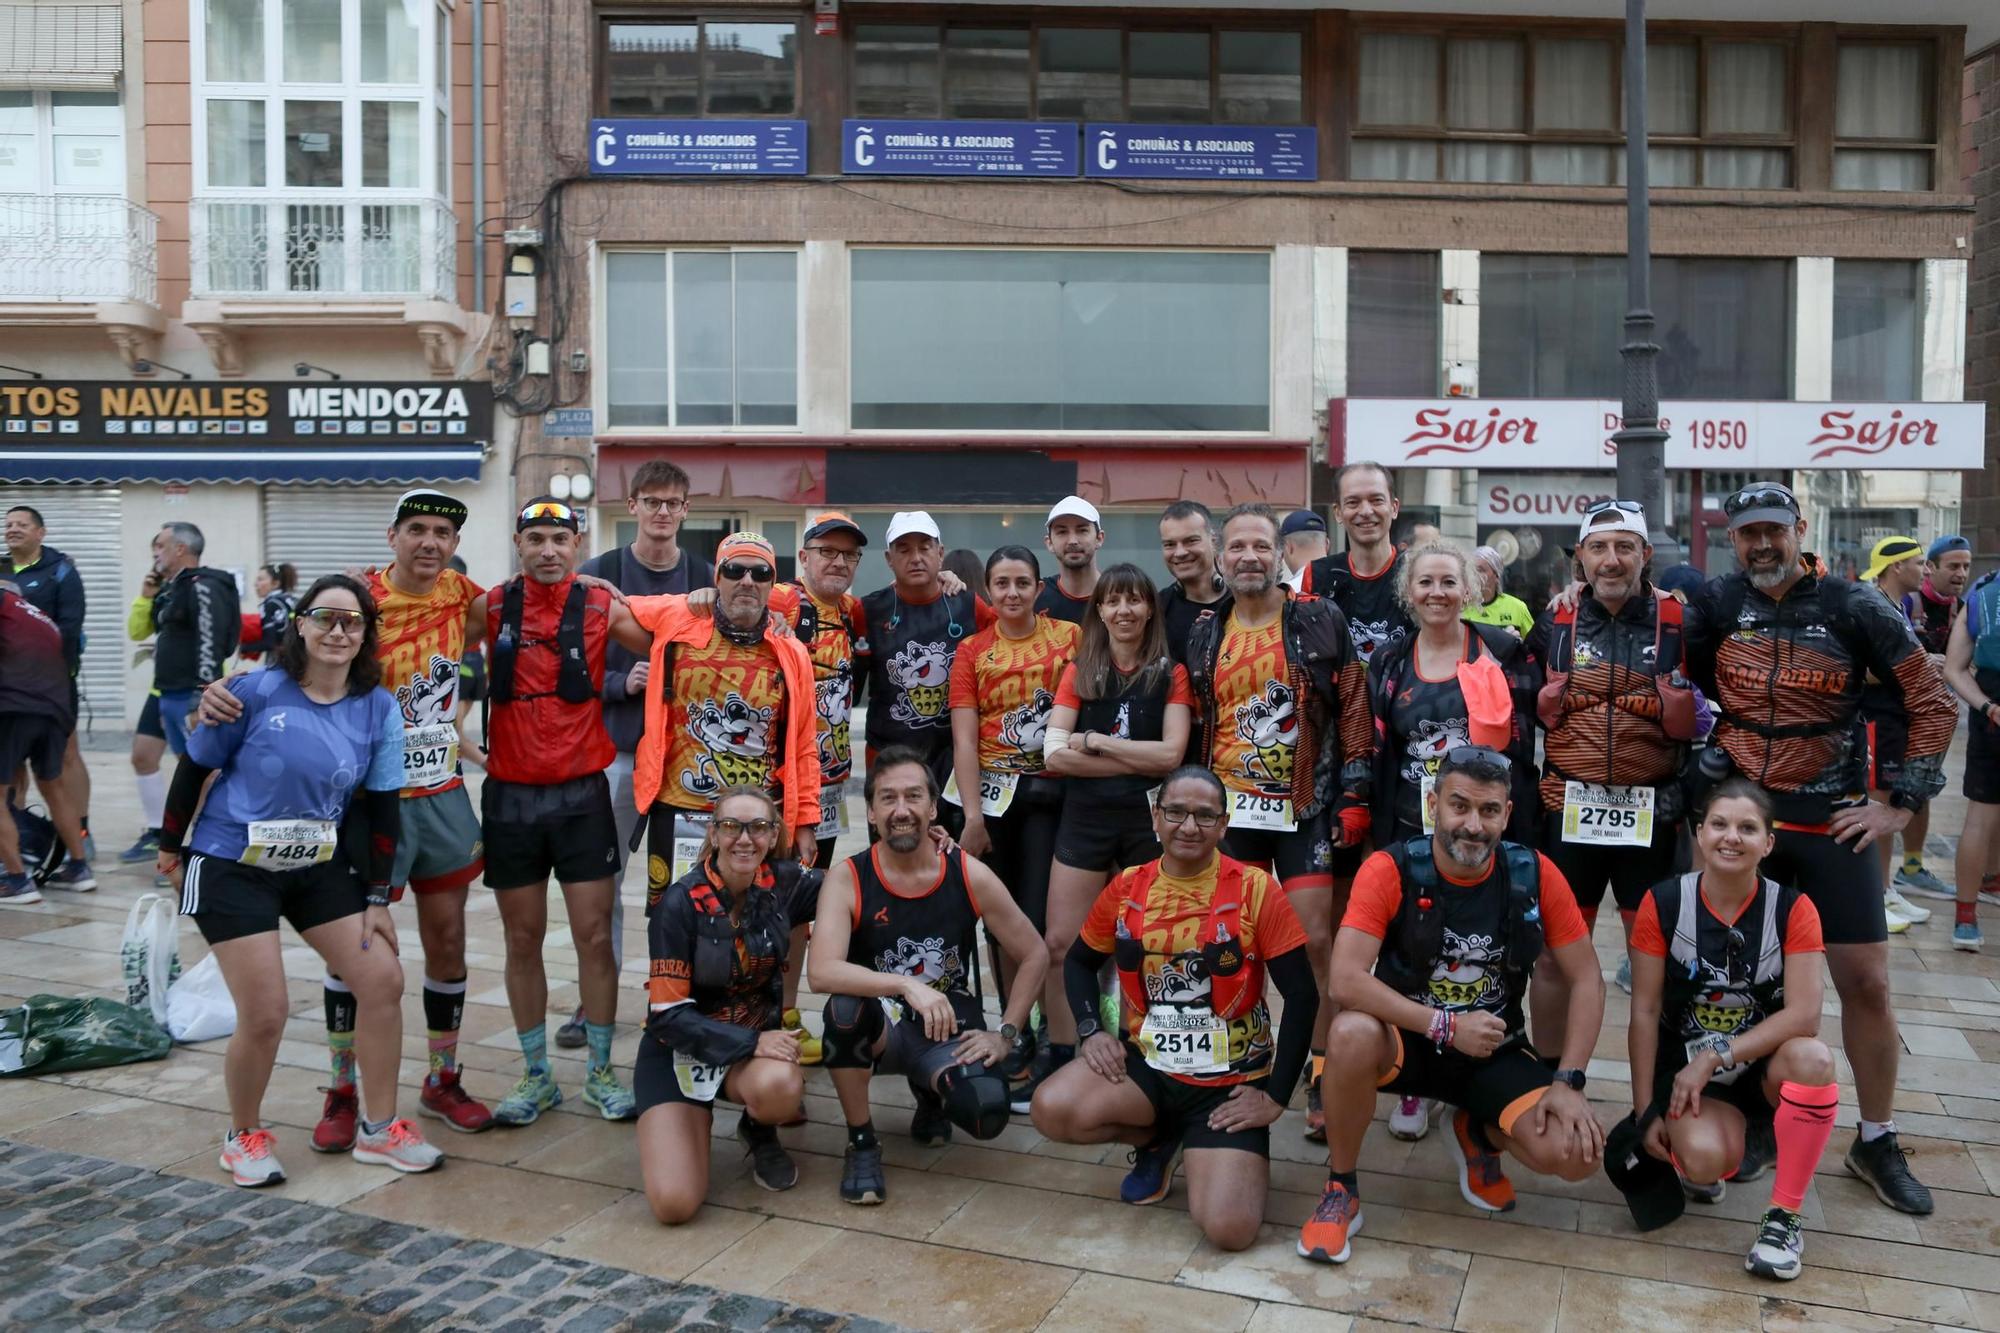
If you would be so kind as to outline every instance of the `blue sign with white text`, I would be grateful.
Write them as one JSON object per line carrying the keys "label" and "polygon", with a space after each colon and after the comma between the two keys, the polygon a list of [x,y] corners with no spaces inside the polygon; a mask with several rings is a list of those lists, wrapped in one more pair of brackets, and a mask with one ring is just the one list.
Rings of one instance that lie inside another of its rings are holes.
{"label": "blue sign with white text", "polygon": [[1085,126],[1086,177],[1119,178],[1317,180],[1317,136],[1314,128],[1294,126],[1186,125],[1122,125],[1092,124]]}
{"label": "blue sign with white text", "polygon": [[802,175],[806,173],[807,123],[799,120],[633,119],[596,119],[590,123],[590,174],[595,175]]}
{"label": "blue sign with white text", "polygon": [[865,120],[850,119],[843,122],[842,171],[847,174],[888,174],[978,176],[1075,176],[1079,173],[1077,125],[1060,122]]}

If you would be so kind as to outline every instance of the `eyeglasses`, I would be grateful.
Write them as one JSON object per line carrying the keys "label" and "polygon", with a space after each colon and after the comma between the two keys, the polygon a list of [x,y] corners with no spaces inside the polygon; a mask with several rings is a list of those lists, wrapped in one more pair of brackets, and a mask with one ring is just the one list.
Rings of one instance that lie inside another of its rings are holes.
{"label": "eyeglasses", "polygon": [[653,496],[639,496],[636,501],[639,509],[648,514],[661,512],[672,513],[684,512],[689,504],[685,498],[665,498]]}
{"label": "eyeglasses", "polygon": [[1497,767],[1504,770],[1511,770],[1511,760],[1502,752],[1485,746],[1467,745],[1453,748],[1446,754],[1446,763],[1453,765],[1480,765]]}
{"label": "eyeglasses", "polygon": [[857,563],[860,557],[860,551],[824,545],[816,545],[803,548],[806,552],[813,554],[830,563],[841,563],[850,564]]}
{"label": "eyeglasses", "polygon": [[1786,509],[1797,514],[1799,507],[1795,495],[1785,486],[1775,483],[1761,483],[1740,490],[1723,501],[1723,508],[1726,515],[1732,517],[1748,510],[1773,507]]}
{"label": "eyeglasses", "polygon": [[1191,819],[1198,830],[1207,831],[1214,829],[1225,817],[1222,812],[1161,805],[1156,807],[1159,813],[1170,826],[1181,826]]}
{"label": "eyeglasses", "polygon": [[777,822],[766,817],[748,821],[726,817],[714,817],[710,823],[720,841],[727,842],[735,841],[747,832],[754,838],[761,839],[772,836],[778,828]]}
{"label": "eyeglasses", "polygon": [[772,582],[776,576],[772,566],[731,561],[718,566],[717,573],[720,577],[732,580],[748,579],[760,583]]}
{"label": "eyeglasses", "polygon": [[564,504],[550,501],[543,501],[530,504],[521,511],[519,516],[520,522],[531,522],[547,519],[562,523],[577,523],[577,514],[572,508]]}
{"label": "eyeglasses", "polygon": [[371,618],[362,612],[325,607],[316,607],[305,613],[303,618],[311,623],[323,634],[337,629],[349,635],[363,633]]}

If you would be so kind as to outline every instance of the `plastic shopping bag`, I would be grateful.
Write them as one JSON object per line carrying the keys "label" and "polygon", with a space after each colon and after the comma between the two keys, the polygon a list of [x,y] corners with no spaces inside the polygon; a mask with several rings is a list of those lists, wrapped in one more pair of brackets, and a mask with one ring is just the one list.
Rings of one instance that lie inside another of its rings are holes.
{"label": "plastic shopping bag", "polygon": [[38,993],[17,1007],[0,1011],[0,1077],[31,1076],[125,1064],[166,1057],[173,1041],[146,1010],[99,997],[75,998]]}
{"label": "plastic shopping bag", "polygon": [[187,1043],[210,1040],[232,1035],[236,1025],[236,1009],[215,956],[211,952],[170,985],[167,992],[167,1030],[175,1041]]}
{"label": "plastic shopping bag", "polygon": [[130,908],[121,941],[120,954],[128,1006],[151,1014],[155,1022],[164,1027],[167,1020],[167,995],[180,970],[176,942],[177,925],[174,902],[160,894],[143,894]]}

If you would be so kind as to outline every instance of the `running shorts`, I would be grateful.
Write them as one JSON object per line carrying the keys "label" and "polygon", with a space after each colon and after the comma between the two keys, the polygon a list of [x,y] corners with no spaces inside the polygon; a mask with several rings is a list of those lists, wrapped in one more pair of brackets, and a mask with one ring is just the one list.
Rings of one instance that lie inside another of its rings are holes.
{"label": "running shorts", "polygon": [[[1724,1083],[1711,1080],[1702,1090],[1703,1101],[1716,1100],[1734,1107],[1753,1123],[1773,1121],[1776,1109],[1763,1092],[1770,1062],[1767,1056],[1754,1061],[1732,1081]],[[1686,1065],[1685,1048],[1673,1043],[1662,1033],[1655,1064],[1654,1081],[1654,1097],[1663,1114],[1670,1104],[1674,1079]]]}
{"label": "running shorts", "polygon": [[1868,784],[1871,791],[1889,791],[1900,778],[1908,746],[1909,730],[1906,716],[1900,713],[1865,714],[1863,724],[1867,748],[1869,768]]}
{"label": "running shorts", "polygon": [[1490,1056],[1479,1060],[1454,1050],[1438,1051],[1434,1043],[1393,1028],[1389,1031],[1398,1048],[1394,1067],[1378,1081],[1378,1089],[1404,1096],[1434,1099],[1464,1109],[1474,1120],[1490,1124],[1509,1135],[1518,1118],[1538,1101],[1551,1084],[1553,1068],[1519,1039],[1504,1044]]}
{"label": "running shorts", "polygon": [[1881,943],[1887,939],[1880,868],[1874,848],[1856,852],[1851,841],[1843,846],[1827,833],[1808,832],[1781,826],[1776,831],[1776,849],[1763,863],[1760,872],[1786,887],[1796,888],[1812,902],[1820,915],[1825,944]]}
{"label": "running shorts", "polygon": [[617,867],[615,823],[606,776],[601,772],[550,785],[511,783],[487,777],[482,792],[486,886],[496,890],[545,885],[552,872],[559,883],[570,884],[612,879]]}
{"label": "running shorts", "polygon": [[1969,801],[1987,804],[2000,804],[2000,729],[1980,713],[1968,710],[1968,733],[1963,780],[1963,796]]}
{"label": "running shorts", "polygon": [[[68,737],[52,719],[17,713],[0,713],[0,784],[9,784],[25,762],[32,767],[35,777],[46,782],[61,776]],[[17,798],[25,804],[26,793],[17,793]]]}
{"label": "running shorts", "polygon": [[1562,811],[1545,813],[1542,846],[1545,854],[1573,888],[1579,908],[1593,914],[1601,905],[1605,886],[1609,884],[1618,910],[1627,913],[1636,912],[1647,891],[1655,884],[1683,873],[1690,863],[1682,824],[1655,823],[1652,845],[1643,848],[1571,843],[1562,840]]}
{"label": "running shorts", "polygon": [[135,730],[138,735],[146,736],[164,741],[165,735],[161,719],[159,691],[149,691],[136,724]]}
{"label": "running shorts", "polygon": [[1066,799],[1056,837],[1054,856],[1059,863],[1078,870],[1109,874],[1159,858],[1162,850],[1154,829],[1150,805],[1141,798],[1116,805],[1080,798],[1074,788]]}
{"label": "running shorts", "polygon": [[1257,829],[1230,828],[1221,842],[1222,853],[1244,863],[1268,868],[1288,894],[1312,888],[1330,888],[1336,879],[1351,879],[1366,854],[1363,847],[1335,848],[1332,838],[1330,809],[1322,809],[1315,817],[1300,820],[1297,830],[1283,833]]}
{"label": "running shorts", "polygon": [[633,1077],[633,1090],[637,1110],[640,1115],[658,1105],[683,1104],[707,1110],[724,1098],[719,1088],[713,1098],[705,1099],[690,1095],[682,1089],[675,1067],[673,1051],[656,1037],[642,1028]]}
{"label": "running shorts", "polygon": [[484,849],[480,821],[473,811],[468,790],[462,784],[435,794],[402,798],[400,805],[401,829],[391,876],[392,901],[400,901],[406,886],[420,895],[460,889],[479,877],[484,865]]}
{"label": "running shorts", "polygon": [[342,857],[297,870],[274,871],[196,852],[188,856],[183,867],[180,914],[192,917],[205,940],[212,946],[232,939],[277,931],[281,917],[301,932],[366,911],[366,888]]}
{"label": "running shorts", "polygon": [[1194,1085],[1171,1077],[1152,1068],[1132,1043],[1126,1042],[1126,1076],[1147,1098],[1154,1110],[1156,1128],[1160,1133],[1178,1137],[1184,1149],[1236,1149],[1269,1158],[1269,1127],[1230,1131],[1216,1130],[1208,1124],[1208,1116],[1242,1084]]}

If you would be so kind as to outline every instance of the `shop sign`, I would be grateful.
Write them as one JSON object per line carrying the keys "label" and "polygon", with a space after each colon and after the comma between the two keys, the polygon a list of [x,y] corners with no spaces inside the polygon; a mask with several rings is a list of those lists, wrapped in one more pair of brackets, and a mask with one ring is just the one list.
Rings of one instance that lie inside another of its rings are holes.
{"label": "shop sign", "polygon": [[1078,137],[1075,123],[1045,122],[850,119],[843,122],[842,171],[847,174],[1075,177],[1078,171]]}
{"label": "shop sign", "polygon": [[1085,128],[1085,176],[1107,178],[1217,179],[1246,180],[1317,180],[1317,134],[1312,127],[1292,126],[1088,124]]}
{"label": "shop sign", "polygon": [[179,446],[217,444],[254,447],[301,444],[400,445],[485,442],[492,436],[493,404],[490,385],[482,382],[339,382],[302,384],[295,380],[268,382],[38,382],[0,385],[0,442],[129,441]]}
{"label": "shop sign", "polygon": [[1607,471],[1591,475],[1567,473],[1520,473],[1480,471],[1478,487],[1478,522],[1482,525],[1493,524],[1573,526],[1590,505],[1616,495],[1615,472]]}
{"label": "shop sign", "polygon": [[590,175],[802,175],[806,172],[807,123],[801,120],[649,119],[598,119],[590,121]]}
{"label": "shop sign", "polygon": [[[1668,432],[1666,465],[1672,469],[1785,470],[1978,470],[1984,467],[1984,405],[1980,403],[1914,403],[1686,401],[1662,403],[1661,424]],[[1334,400],[1330,406],[1330,435],[1345,458],[1376,460],[1390,466],[1594,470],[1615,468],[1616,450],[1611,438],[1620,425],[1620,405],[1612,400],[1364,399]]]}

